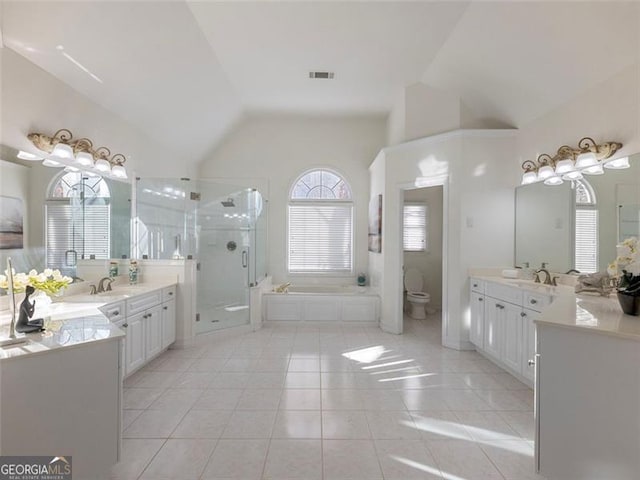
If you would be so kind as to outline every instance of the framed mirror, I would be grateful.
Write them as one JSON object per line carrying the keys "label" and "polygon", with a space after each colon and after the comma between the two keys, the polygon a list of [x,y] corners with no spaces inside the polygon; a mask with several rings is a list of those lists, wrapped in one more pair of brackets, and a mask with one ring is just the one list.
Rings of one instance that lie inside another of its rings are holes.
{"label": "framed mirror", "polygon": [[131,184],[75,171],[46,167],[39,162],[18,160],[11,149],[1,147],[0,155],[0,263],[4,272],[7,257],[11,257],[16,271],[27,272],[32,269],[41,271],[45,268],[58,269],[66,275],[77,277],[76,265],[79,260],[94,258],[100,260],[130,256]]}
{"label": "framed mirror", "polygon": [[608,264],[616,258],[616,245],[624,239],[633,236],[640,237],[640,154],[629,156],[630,168],[622,170],[605,169],[604,175],[585,175],[583,181],[566,182],[558,186],[547,186],[541,183],[520,186],[516,188],[515,201],[515,264],[520,266],[529,261],[532,268],[539,268],[542,262],[546,262],[550,270],[561,273],[575,268],[583,273],[605,271]]}

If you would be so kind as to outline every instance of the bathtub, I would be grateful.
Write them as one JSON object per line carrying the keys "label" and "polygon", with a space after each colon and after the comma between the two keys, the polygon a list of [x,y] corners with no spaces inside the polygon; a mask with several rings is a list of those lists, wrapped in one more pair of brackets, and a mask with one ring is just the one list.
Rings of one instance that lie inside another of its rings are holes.
{"label": "bathtub", "polygon": [[346,286],[290,285],[287,293],[268,292],[263,294],[263,321],[296,322],[307,322],[362,323],[377,324],[379,320],[379,295],[369,287]]}

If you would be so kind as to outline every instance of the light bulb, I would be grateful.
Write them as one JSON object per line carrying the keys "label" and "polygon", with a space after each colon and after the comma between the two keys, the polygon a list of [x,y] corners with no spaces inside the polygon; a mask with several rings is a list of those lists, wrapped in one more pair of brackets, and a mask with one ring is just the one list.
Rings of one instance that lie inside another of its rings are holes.
{"label": "light bulb", "polygon": [[63,143],[59,143],[55,145],[55,146],[52,152],[51,156],[59,159],[66,160],[74,160],[74,155],[72,147],[70,145]]}
{"label": "light bulb", "polygon": [[604,170],[602,164],[599,163],[582,170],[582,173],[588,175],[600,175],[604,174]]}
{"label": "light bulb", "polygon": [[537,178],[539,179],[537,180],[544,180],[550,177],[555,175],[555,173],[552,167],[548,165],[544,165],[539,169]]}
{"label": "light bulb", "polygon": [[562,175],[562,179],[565,180],[578,180],[583,178],[583,176],[581,172],[576,170],[569,172]]}
{"label": "light bulb", "polygon": [[94,159],[92,155],[90,153],[86,152],[78,152],[78,153],[75,158],[77,163],[80,165],[85,166],[90,166],[94,164]]}
{"label": "light bulb", "polygon": [[111,172],[114,177],[123,178],[127,178],[127,176],[125,168],[121,165],[114,165]]}
{"label": "light bulb", "polygon": [[528,171],[523,174],[522,179],[522,184],[524,185],[533,183],[537,181],[537,175],[535,171]]}
{"label": "light bulb", "polygon": [[564,159],[559,161],[558,161],[556,165],[555,172],[559,175],[573,171],[575,168],[573,161],[570,159]]}
{"label": "light bulb", "polygon": [[562,178],[560,176],[554,175],[545,179],[544,184],[553,186],[562,184],[563,182]]}
{"label": "light bulb", "polygon": [[586,152],[581,154],[577,157],[575,167],[579,169],[582,169],[597,165],[598,161],[594,153],[590,152]]}
{"label": "light bulb", "polygon": [[61,167],[64,166],[60,163],[54,160],[50,159],[46,159],[41,163],[45,166],[50,167]]}
{"label": "light bulb", "polygon": [[95,161],[95,168],[100,171],[102,172],[106,172],[110,171],[111,167],[109,163],[106,159],[101,158]]}
{"label": "light bulb", "polygon": [[630,168],[629,160],[628,157],[622,157],[620,158],[615,159],[611,160],[607,160],[604,164],[604,167],[610,169],[623,169]]}

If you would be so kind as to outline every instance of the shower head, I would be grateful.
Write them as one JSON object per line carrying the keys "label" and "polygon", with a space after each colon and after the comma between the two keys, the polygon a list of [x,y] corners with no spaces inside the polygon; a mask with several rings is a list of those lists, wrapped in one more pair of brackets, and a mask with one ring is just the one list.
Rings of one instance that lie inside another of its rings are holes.
{"label": "shower head", "polygon": [[225,201],[226,200],[221,201],[222,205],[225,207],[235,207],[235,205],[234,200],[230,197]]}

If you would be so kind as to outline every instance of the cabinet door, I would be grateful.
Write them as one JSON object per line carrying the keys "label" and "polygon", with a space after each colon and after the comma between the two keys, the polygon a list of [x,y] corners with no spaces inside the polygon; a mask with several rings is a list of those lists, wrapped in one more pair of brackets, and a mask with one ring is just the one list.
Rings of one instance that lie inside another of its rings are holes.
{"label": "cabinet door", "polygon": [[169,301],[162,304],[162,309],[161,313],[162,317],[162,349],[166,348],[170,345],[175,342],[176,336],[175,302],[176,301]]}
{"label": "cabinet door", "polygon": [[126,353],[125,357],[126,365],[125,372],[127,376],[145,363],[145,324],[144,313],[139,313],[128,318],[125,324],[127,332],[125,341],[126,345]]}
{"label": "cabinet door", "polygon": [[160,305],[158,305],[145,311],[143,318],[146,323],[146,360],[149,360],[158,354],[162,349],[162,318]]}
{"label": "cabinet door", "polygon": [[529,360],[534,360],[536,352],[536,331],[534,321],[539,317],[539,313],[530,309],[526,308],[522,311],[523,325],[523,341],[522,364],[522,368],[521,372],[523,376],[533,382],[535,377],[534,373],[535,369],[535,365],[529,365]]}
{"label": "cabinet door", "polygon": [[484,341],[483,335],[484,331],[484,295],[475,292],[471,292],[470,305],[470,342],[480,349],[483,349]]}
{"label": "cabinet door", "polygon": [[502,322],[504,315],[504,308],[505,303],[489,297],[485,297],[484,324],[484,351],[499,361],[501,357]]}
{"label": "cabinet door", "polygon": [[502,346],[501,350],[502,354],[501,360],[510,368],[518,373],[521,372],[522,352],[522,307],[514,305],[508,303],[504,303],[503,313]]}

